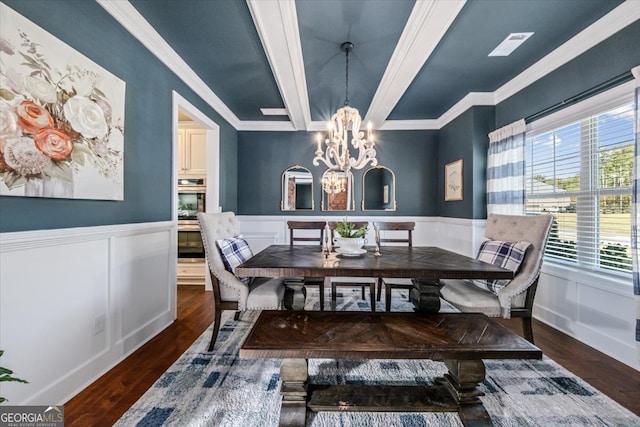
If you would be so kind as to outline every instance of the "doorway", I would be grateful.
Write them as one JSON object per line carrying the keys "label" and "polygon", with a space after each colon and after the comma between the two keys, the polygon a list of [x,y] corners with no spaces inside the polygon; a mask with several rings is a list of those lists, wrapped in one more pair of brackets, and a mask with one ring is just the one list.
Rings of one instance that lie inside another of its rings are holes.
{"label": "doorway", "polygon": [[[202,174],[205,183],[205,200],[206,212],[219,212],[219,149],[220,127],[208,117],[180,95],[174,91],[173,98],[173,177],[172,205],[175,207],[172,211],[172,222],[176,225],[171,229],[174,230],[176,269],[175,291],[177,296],[178,277],[182,275],[183,277],[195,274],[199,277],[204,274],[205,284],[205,289],[212,290],[211,280],[204,264],[196,267],[179,263],[179,255],[178,250],[179,240],[178,236],[179,230],[178,219],[179,205],[178,190],[179,179],[184,171],[183,167],[179,161],[179,152],[182,145],[178,134],[182,124],[188,121],[190,129],[197,129],[198,144],[202,143],[203,137],[205,148],[205,162],[195,166],[193,170],[197,175]],[[202,283],[197,280],[193,284]]]}

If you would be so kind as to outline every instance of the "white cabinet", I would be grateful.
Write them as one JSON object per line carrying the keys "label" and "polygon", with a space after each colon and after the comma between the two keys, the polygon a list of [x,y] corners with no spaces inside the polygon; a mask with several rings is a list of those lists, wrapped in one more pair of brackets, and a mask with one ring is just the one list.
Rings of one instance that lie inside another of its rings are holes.
{"label": "white cabinet", "polygon": [[206,175],[206,130],[202,129],[179,128],[178,133],[178,157],[179,161],[178,172],[179,176],[202,176]]}
{"label": "white cabinet", "polygon": [[190,285],[203,286],[205,283],[205,275],[207,272],[207,266],[205,262],[193,263],[182,263],[178,262],[177,269],[177,285]]}

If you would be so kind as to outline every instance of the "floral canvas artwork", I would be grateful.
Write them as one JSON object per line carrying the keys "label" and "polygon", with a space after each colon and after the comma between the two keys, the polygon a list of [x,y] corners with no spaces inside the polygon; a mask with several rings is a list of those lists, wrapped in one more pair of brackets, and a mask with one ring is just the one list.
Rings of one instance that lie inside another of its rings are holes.
{"label": "floral canvas artwork", "polygon": [[124,121],[125,83],[89,59],[0,2],[0,195],[84,199],[123,200]]}

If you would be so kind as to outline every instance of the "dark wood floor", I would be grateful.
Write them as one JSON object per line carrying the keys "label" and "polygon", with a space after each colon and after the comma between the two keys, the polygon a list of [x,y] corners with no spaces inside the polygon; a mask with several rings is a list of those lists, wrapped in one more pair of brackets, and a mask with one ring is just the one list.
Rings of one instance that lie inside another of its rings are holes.
{"label": "dark wood floor", "polygon": [[[178,288],[178,319],[160,334],[65,404],[65,426],[112,426],[122,415],[177,359],[211,323],[213,314],[212,294],[199,288],[182,286]],[[640,415],[640,372],[625,365],[540,322],[534,320],[534,334],[537,346],[549,357],[625,407]],[[520,319],[500,321],[518,334],[522,334]]]}

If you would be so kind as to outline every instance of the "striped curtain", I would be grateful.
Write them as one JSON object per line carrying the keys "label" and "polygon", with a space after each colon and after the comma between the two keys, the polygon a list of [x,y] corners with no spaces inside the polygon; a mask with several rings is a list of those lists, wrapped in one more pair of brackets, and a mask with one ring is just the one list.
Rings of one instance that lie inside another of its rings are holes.
{"label": "striped curtain", "polygon": [[489,133],[490,142],[488,154],[487,185],[487,214],[493,213],[504,214],[524,214],[525,177],[524,162],[524,148],[526,125],[523,119]]}
{"label": "striped curtain", "polygon": [[638,352],[638,360],[640,360],[640,253],[638,234],[638,229],[640,225],[640,110],[640,66],[632,70],[634,75],[636,84],[635,95],[635,148],[634,177],[632,191],[632,219],[631,240],[632,254],[633,276],[633,286],[635,298],[636,318],[635,339]]}

